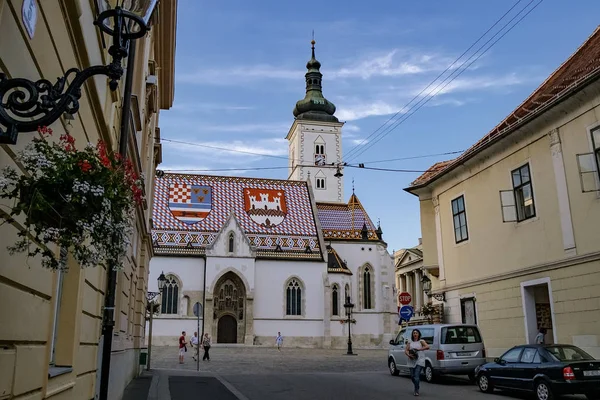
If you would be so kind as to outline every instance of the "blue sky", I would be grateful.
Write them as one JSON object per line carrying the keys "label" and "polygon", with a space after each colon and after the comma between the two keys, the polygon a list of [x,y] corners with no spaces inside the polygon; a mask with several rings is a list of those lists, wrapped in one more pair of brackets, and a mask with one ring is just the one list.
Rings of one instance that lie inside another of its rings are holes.
{"label": "blue sky", "polygon": [[[336,116],[345,122],[343,144],[345,155],[383,124],[434,79],[514,4],[516,0],[347,1],[342,2],[240,1],[179,0],[176,64],[175,107],[161,113],[161,138],[255,153],[287,157],[286,134],[293,121],[292,110],[296,101],[304,97],[305,64],[310,57],[311,30],[315,31],[317,59],[322,63],[324,95],[337,106]],[[597,0],[577,0],[577,6],[564,0],[544,0],[539,6],[482,57],[414,114],[377,143],[367,142],[361,146],[373,145],[350,162],[359,163],[464,150],[488,132],[522,101],[586,39],[597,26],[600,4]],[[346,168],[344,172],[346,197],[350,197],[353,177],[357,195],[375,222],[380,219],[389,250],[415,246],[420,235],[419,207],[417,198],[403,191],[420,173],[402,173]],[[237,168],[241,171],[209,173],[287,179],[287,169],[251,171],[246,168],[287,166],[286,160],[163,141],[163,170],[191,170]],[[439,156],[366,165],[381,168],[424,170],[434,163],[453,156]],[[505,20],[506,22],[531,0],[522,0]],[[502,27],[503,21],[479,45],[483,43]],[[464,61],[476,50],[477,46],[454,66]]]}

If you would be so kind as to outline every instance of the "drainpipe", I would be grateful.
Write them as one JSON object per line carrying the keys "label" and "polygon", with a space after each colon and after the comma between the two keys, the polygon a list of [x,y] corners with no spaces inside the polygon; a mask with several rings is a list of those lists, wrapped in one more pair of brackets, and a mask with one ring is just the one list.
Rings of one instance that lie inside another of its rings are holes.
{"label": "drainpipe", "polygon": [[[100,384],[99,400],[108,400],[108,391],[113,337],[115,302],[115,295],[117,280],[117,272],[113,267],[109,267],[107,271],[107,287],[105,297],[104,311],[102,328],[103,344]],[[123,97],[121,121],[120,132],[119,153],[125,160],[127,156],[127,150],[129,138],[129,131],[131,112],[131,97],[136,49],[136,41],[130,41],[127,62],[127,69]]]}

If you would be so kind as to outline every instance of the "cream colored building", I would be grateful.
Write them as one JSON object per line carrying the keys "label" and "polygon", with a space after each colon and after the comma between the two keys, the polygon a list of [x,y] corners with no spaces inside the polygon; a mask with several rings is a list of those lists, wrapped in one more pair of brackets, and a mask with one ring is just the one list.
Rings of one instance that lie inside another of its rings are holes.
{"label": "cream colored building", "polygon": [[[5,246],[14,243],[20,224],[16,222],[0,224],[0,269],[0,318],[0,399],[93,399],[97,392],[97,379],[99,375],[101,323],[107,272],[102,268],[82,269],[71,263],[67,273],[44,270],[37,259],[27,258],[22,254],[9,255]],[[109,399],[119,399],[127,383],[139,373],[139,353],[144,341],[145,309],[149,258],[153,255],[149,234],[154,171],[161,155],[157,112],[171,107],[173,100],[176,0],[162,0],[154,17],[154,25],[148,34],[137,41],[136,67],[134,76],[131,126],[134,133],[130,136],[129,155],[138,171],[145,173],[147,205],[137,213],[135,231],[125,268],[118,274],[115,325],[110,381]],[[108,63],[110,58],[103,46],[101,36],[93,23],[96,14],[93,1],[63,0],[24,1],[28,12],[32,6],[36,14],[27,14],[27,25],[23,21],[24,0],[0,0],[0,71],[10,78],[48,79],[53,82],[68,69]],[[59,120],[51,126],[56,135],[70,130],[79,147],[101,139],[117,150],[124,82],[123,76],[116,92],[109,92],[105,76],[88,80],[82,89],[81,106],[73,121]],[[0,145],[0,167],[9,166],[18,168],[14,161],[16,152],[25,146],[36,133],[19,134],[17,145]]]}
{"label": "cream colored building", "polygon": [[445,294],[446,322],[475,320],[481,327],[489,357],[495,357],[513,345],[532,342],[540,326],[548,328],[547,341],[578,345],[599,359],[600,349],[600,185],[597,172],[600,158],[600,31],[597,29],[579,49],[548,78],[539,88],[481,140],[456,159],[436,164],[405,190],[419,197],[425,269],[439,272],[439,281],[434,284],[433,293]]}

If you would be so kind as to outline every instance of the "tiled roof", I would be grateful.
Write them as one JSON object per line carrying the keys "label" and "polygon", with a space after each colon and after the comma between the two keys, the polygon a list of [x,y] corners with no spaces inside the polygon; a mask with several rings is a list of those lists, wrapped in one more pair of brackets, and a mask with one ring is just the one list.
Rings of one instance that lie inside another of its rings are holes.
{"label": "tiled roof", "polygon": [[342,261],[338,254],[335,250],[331,245],[327,245],[328,261],[328,273],[340,273],[350,275],[353,273],[348,269],[346,261]]}
{"label": "tiled roof", "polygon": [[317,208],[319,220],[321,224],[323,235],[326,240],[333,240],[337,239],[348,240],[352,239],[357,240],[362,240],[362,229],[365,223],[368,231],[368,240],[379,240],[376,232],[376,228],[358,199],[354,193],[350,198],[347,204],[341,203],[331,203],[321,202],[317,203]]}
{"label": "tiled roof", "polygon": [[482,149],[486,147],[495,139],[511,133],[520,123],[541,113],[546,109],[584,87],[589,83],[591,78],[597,78],[600,74],[600,27],[598,27],[586,41],[517,108],[483,138],[456,159],[435,164],[412,183],[408,189],[425,184],[446,172],[456,167]]}
{"label": "tiled roof", "polygon": [[203,248],[213,243],[232,212],[259,256],[275,258],[289,258],[294,255],[301,259],[322,259],[315,219],[306,182],[282,180],[179,174],[166,174],[156,178],[152,234],[154,246],[164,253],[170,248]]}

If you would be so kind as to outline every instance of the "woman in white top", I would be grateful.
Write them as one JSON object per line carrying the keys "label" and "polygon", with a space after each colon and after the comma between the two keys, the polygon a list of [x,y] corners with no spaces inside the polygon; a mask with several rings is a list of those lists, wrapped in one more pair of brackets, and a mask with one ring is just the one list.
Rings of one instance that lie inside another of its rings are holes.
{"label": "woman in white top", "polygon": [[411,377],[414,387],[414,396],[419,396],[420,382],[420,375],[422,370],[425,366],[425,353],[422,352],[431,348],[425,341],[421,339],[421,333],[418,329],[414,329],[411,334],[411,339],[407,344],[405,352],[408,357],[408,363],[411,373]]}

